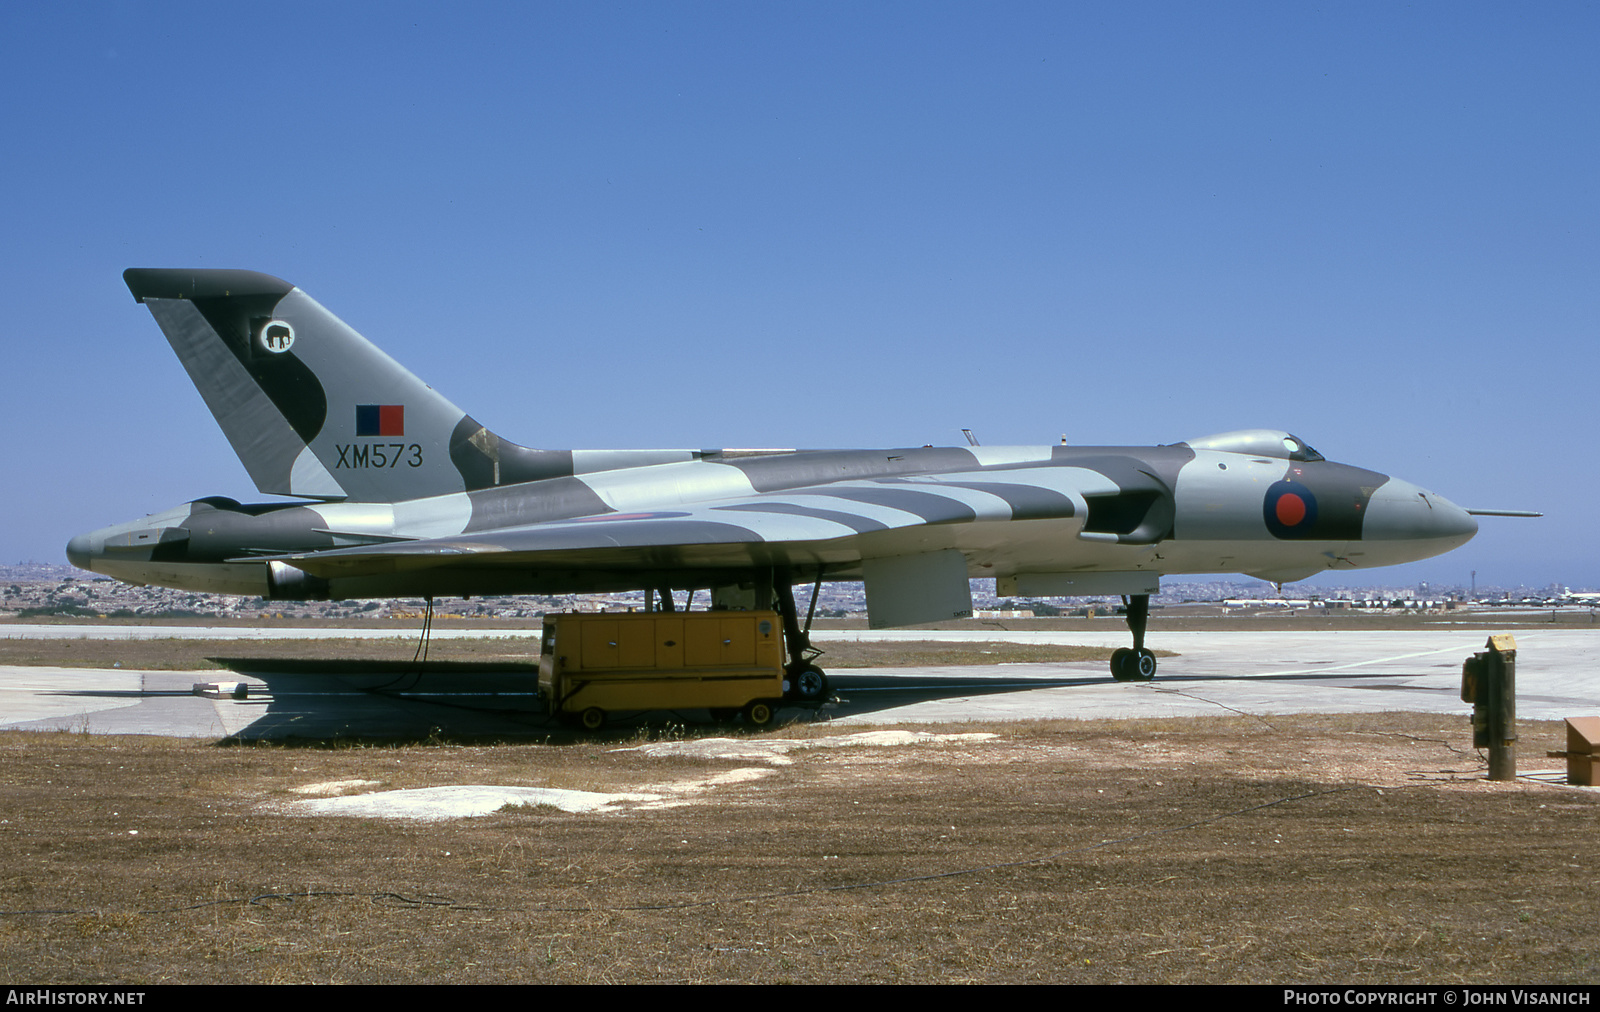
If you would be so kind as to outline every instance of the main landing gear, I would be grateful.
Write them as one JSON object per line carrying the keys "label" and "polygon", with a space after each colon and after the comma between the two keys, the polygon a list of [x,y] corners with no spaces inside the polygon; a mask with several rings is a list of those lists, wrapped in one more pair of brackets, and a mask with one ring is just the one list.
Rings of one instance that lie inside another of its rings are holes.
{"label": "main landing gear", "polygon": [[819,706],[829,698],[830,686],[826,674],[813,661],[821,653],[810,645],[809,634],[822,579],[819,572],[804,627],[800,625],[792,587],[786,573],[775,573],[774,586],[779,613],[784,624],[785,640],[790,652],[790,661],[785,667],[785,699],[804,705]]}
{"label": "main landing gear", "polygon": [[1125,597],[1127,623],[1133,635],[1133,648],[1119,648],[1113,652],[1110,662],[1111,674],[1119,682],[1152,680],[1156,674],[1157,662],[1155,655],[1143,647],[1149,612],[1149,594],[1140,594]]}

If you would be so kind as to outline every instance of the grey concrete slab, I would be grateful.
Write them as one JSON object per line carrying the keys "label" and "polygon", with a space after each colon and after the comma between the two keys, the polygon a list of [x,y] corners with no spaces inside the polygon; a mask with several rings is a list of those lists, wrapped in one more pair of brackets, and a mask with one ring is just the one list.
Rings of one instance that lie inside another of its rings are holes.
{"label": "grey concrete slab", "polygon": [[[846,720],[944,721],[1033,717],[1104,717],[1175,716],[1230,713],[1359,712],[1382,710],[1465,713],[1471,709],[1459,699],[1461,661],[1484,648],[1488,633],[1475,629],[1433,631],[1248,631],[1163,632],[1149,642],[1180,656],[1162,659],[1158,678],[1152,683],[1112,683],[1101,663],[1005,665],[986,669],[967,668],[877,669],[864,685],[846,670],[832,676],[842,695],[854,702],[878,694],[893,704],[841,716]],[[1552,719],[1600,711],[1600,632],[1589,630],[1518,631],[1518,713],[1525,718]],[[1021,633],[958,631],[874,633],[872,638],[1075,643],[1111,647],[1125,645],[1126,636],[1071,632]],[[989,691],[916,701],[895,697],[916,680],[959,680],[975,690],[986,690],[990,681],[1058,680],[1070,684],[1002,694]],[[865,638],[858,633],[829,633],[830,639]]]}
{"label": "grey concrete slab", "polygon": [[[1413,632],[1164,632],[1151,643],[1180,654],[1163,660],[1155,683],[1115,684],[1100,663],[840,670],[830,673],[840,700],[825,707],[822,716],[847,723],[1154,717],[1241,713],[1419,711],[1464,715],[1470,709],[1458,699],[1461,660],[1484,647],[1487,633],[1479,628]],[[51,668],[0,667],[0,727],[204,737],[397,737],[539,734],[551,727],[532,697],[527,674],[409,673],[403,665],[388,673],[351,675],[262,672],[172,672]],[[1600,632],[1586,629],[1518,632],[1519,715],[1543,719],[1600,713]],[[832,631],[819,635],[820,645],[843,639],[996,639],[1120,646],[1126,637],[1082,632],[918,631],[884,633]],[[245,700],[200,698],[189,693],[193,682],[243,678],[252,688]],[[321,637],[344,630],[310,630]],[[691,710],[684,719],[705,719]],[[242,630],[216,630],[231,637]]]}
{"label": "grey concrete slab", "polygon": [[142,699],[143,672],[127,670],[87,670],[79,668],[13,666],[3,668],[4,675],[0,679],[0,720],[7,726],[39,724],[73,730],[73,721],[88,714],[138,705]]}
{"label": "grey concrete slab", "polygon": [[[394,672],[361,675],[199,671],[188,672],[87,669],[36,669],[0,665],[0,728],[74,731],[101,734],[148,734],[219,739],[234,736],[251,739],[377,737],[426,737],[432,734],[522,736],[545,729],[550,723],[538,708],[527,675],[415,674],[398,667]],[[249,691],[245,699],[213,699],[193,694],[195,682],[246,681]],[[48,679],[33,673],[49,670]]]}
{"label": "grey concrete slab", "polygon": [[[0,623],[0,639],[89,639],[102,640],[135,639],[141,640],[184,639],[212,640],[217,639],[264,640],[367,639],[417,641],[421,627],[398,624],[393,627],[323,627],[319,628],[231,626],[123,625],[108,623],[54,624],[32,623]],[[533,629],[436,628],[431,633],[432,639],[481,638],[539,638],[541,630]]]}

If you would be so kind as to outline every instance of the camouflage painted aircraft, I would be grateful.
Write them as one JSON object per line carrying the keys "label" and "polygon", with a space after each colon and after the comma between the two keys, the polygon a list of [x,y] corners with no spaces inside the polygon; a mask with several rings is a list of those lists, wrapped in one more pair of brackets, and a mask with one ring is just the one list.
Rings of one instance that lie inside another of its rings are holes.
{"label": "camouflage painted aircraft", "polygon": [[777,607],[785,622],[793,699],[818,700],[828,691],[794,604],[793,583],[863,579],[872,627],[900,626],[971,615],[970,578],[994,577],[1003,596],[1124,595],[1134,645],[1115,654],[1111,672],[1121,680],[1150,679],[1157,660],[1144,646],[1149,597],[1165,574],[1242,573],[1280,583],[1320,572],[1396,564],[1434,556],[1466,543],[1478,527],[1473,512],[1396,477],[1328,461],[1299,438],[1277,430],[1247,430],[1159,446],[920,447],[880,450],[540,450],[513,444],[486,429],[296,287],[270,275],[234,270],[129,269],[123,276],[136,300],[147,305],[260,491],[301,500],[247,505],[215,496],[73,538],[66,552],[74,565],[133,583],[290,600],[644,590],[671,609],[674,591],[709,589],[715,606]]}

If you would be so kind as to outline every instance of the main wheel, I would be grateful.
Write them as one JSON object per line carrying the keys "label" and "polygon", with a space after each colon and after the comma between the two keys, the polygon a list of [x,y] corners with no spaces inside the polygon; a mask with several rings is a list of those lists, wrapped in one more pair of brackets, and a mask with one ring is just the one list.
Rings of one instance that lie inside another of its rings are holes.
{"label": "main wheel", "polygon": [[598,730],[605,722],[605,714],[603,710],[597,707],[589,707],[583,711],[580,718],[581,726],[588,731]]}
{"label": "main wheel", "polygon": [[813,664],[807,664],[791,677],[791,695],[798,702],[810,704],[823,702],[827,699],[829,692],[829,682],[824,672]]}
{"label": "main wheel", "polygon": [[776,712],[773,706],[766,701],[758,700],[750,703],[746,706],[743,712],[746,721],[753,726],[764,728],[770,726],[775,720]]}

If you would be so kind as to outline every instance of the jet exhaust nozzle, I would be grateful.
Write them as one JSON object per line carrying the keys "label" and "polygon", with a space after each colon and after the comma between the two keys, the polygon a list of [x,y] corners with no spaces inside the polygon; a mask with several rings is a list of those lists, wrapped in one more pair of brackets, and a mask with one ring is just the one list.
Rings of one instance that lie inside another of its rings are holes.
{"label": "jet exhaust nozzle", "polygon": [[273,561],[268,563],[268,598],[276,600],[317,601],[327,601],[330,595],[328,581],[281,562]]}

